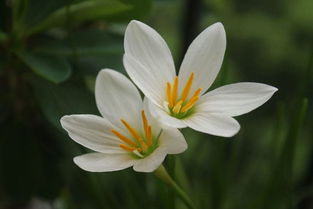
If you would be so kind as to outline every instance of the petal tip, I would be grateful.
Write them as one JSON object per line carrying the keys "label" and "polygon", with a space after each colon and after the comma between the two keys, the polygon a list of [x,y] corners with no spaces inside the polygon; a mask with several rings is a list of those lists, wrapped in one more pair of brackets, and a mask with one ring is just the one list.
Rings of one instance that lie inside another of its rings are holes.
{"label": "petal tip", "polygon": [[240,128],[240,124],[236,130],[233,130],[235,131],[227,136],[224,136],[230,138],[234,136],[239,133],[241,126]]}
{"label": "petal tip", "polygon": [[85,171],[92,172],[99,172],[98,170],[90,168],[89,169],[87,165],[86,167],[86,160],[85,162],[82,158],[83,155],[79,156],[77,156],[73,158],[73,160],[74,164],[75,164],[81,169]]}
{"label": "petal tip", "polygon": [[239,133],[240,129],[241,128],[239,122],[238,125],[236,128],[237,129],[235,129],[231,132],[229,132],[218,136],[229,138],[233,137],[237,134]]}
{"label": "petal tip", "polygon": [[77,156],[73,158],[73,160],[74,164],[75,164],[80,168],[84,170],[86,169],[81,165],[81,161],[80,156]]}
{"label": "petal tip", "polygon": [[145,24],[137,20],[131,20],[128,25],[126,30],[127,32],[127,29],[133,28],[138,27],[136,28],[144,26]]}
{"label": "petal tip", "polygon": [[276,87],[265,84],[267,87],[268,94],[272,95],[278,91],[278,87],[277,89]]}
{"label": "petal tip", "polygon": [[222,23],[223,22],[217,22],[212,25],[215,25],[217,27],[224,28],[224,27]]}
{"label": "petal tip", "polygon": [[134,24],[140,24],[141,22],[137,20],[134,19],[130,21],[129,24],[129,25]]}
{"label": "petal tip", "polygon": [[65,115],[60,118],[60,123],[63,128],[65,128],[65,123],[69,121],[68,120],[72,117],[69,115]]}
{"label": "petal tip", "polygon": [[277,92],[279,89],[275,87],[271,87],[273,88],[273,93]]}
{"label": "petal tip", "polygon": [[[185,142],[182,146],[181,152],[179,153],[181,153],[185,152],[188,148],[188,145],[186,141]],[[179,154],[178,152],[177,154]]]}
{"label": "petal tip", "polygon": [[215,23],[211,26],[215,28],[216,28],[216,30],[220,32],[225,33],[224,25],[220,22],[216,22],[218,23]]}
{"label": "petal tip", "polygon": [[133,169],[133,170],[137,172],[150,173],[154,171],[153,169],[138,169],[134,164]]}
{"label": "petal tip", "polygon": [[77,156],[73,158],[73,161],[77,166],[78,164],[79,159],[78,161],[79,156]]}
{"label": "petal tip", "polygon": [[101,69],[98,73],[98,75],[103,74],[115,73],[118,72],[112,69],[106,68]]}

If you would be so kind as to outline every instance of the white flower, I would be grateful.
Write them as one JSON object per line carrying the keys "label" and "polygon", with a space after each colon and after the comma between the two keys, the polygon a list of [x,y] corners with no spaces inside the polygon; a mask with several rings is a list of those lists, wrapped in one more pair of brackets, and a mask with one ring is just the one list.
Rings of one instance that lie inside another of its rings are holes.
{"label": "white flower", "polygon": [[223,25],[219,23],[214,24],[204,30],[192,43],[186,53],[180,68],[179,75],[176,77],[174,63],[169,49],[162,37],[154,30],[150,27],[138,21],[131,21],[128,26],[125,33],[124,48],[125,46],[124,65],[128,74],[135,83],[150,101],[150,108],[153,116],[166,125],[178,128],[190,127],[198,131],[218,136],[231,137],[239,131],[240,125],[233,117],[249,112],[266,102],[277,90],[276,88],[265,84],[247,82],[228,85],[223,86],[207,93],[205,93],[212,84],[216,77],[221,67],[226,46],[226,36]]}
{"label": "white flower", "polygon": [[61,118],[62,127],[66,130],[71,138],[78,143],[96,152],[83,155],[74,158],[74,162],[82,169],[93,172],[101,172],[121,170],[133,166],[134,171],[147,172],[151,172],[158,168],[165,158],[167,154],[175,154],[183,152],[187,147],[186,141],[181,133],[176,129],[171,128],[165,129],[158,124],[156,120],[152,117],[147,108],[147,100],[142,101],[140,94],[134,85],[122,74],[108,69],[100,71],[98,75],[96,81],[95,93],[97,106],[103,117],[85,114],[65,116]]}

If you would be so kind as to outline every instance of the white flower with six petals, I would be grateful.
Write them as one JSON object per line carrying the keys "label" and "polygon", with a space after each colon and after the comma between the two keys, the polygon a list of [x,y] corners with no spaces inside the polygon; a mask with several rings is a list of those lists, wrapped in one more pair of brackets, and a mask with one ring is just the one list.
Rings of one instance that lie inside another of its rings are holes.
{"label": "white flower with six petals", "polygon": [[187,150],[187,144],[182,134],[176,128],[165,128],[160,126],[158,122],[152,117],[147,108],[148,104],[146,99],[142,100],[137,88],[122,74],[112,70],[107,69],[99,72],[96,81],[95,93],[97,106],[102,116],[90,115],[85,114],[64,116],[61,119],[61,125],[68,133],[71,138],[78,143],[96,152],[85,154],[74,158],[74,162],[82,169],[93,172],[101,172],[121,170],[133,166],[134,171],[145,172],[151,172],[158,168],[164,160],[167,154],[177,154]]}
{"label": "white flower with six petals", "polygon": [[169,48],[161,37],[155,30],[141,22],[134,20],[129,23],[126,30],[124,44],[125,51],[124,60],[124,66],[129,76],[149,100],[149,107],[152,114],[156,119],[169,126],[179,128],[190,127],[198,131],[218,136],[231,137],[239,131],[240,125],[233,117],[247,113],[265,103],[277,90],[277,88],[264,84],[259,83],[245,82],[226,85],[205,93],[214,81],[221,67],[226,47],[226,36],[224,28],[221,23],[216,23],[207,28],[192,42],[187,51],[180,68],[179,75],[176,76],[174,63]]}

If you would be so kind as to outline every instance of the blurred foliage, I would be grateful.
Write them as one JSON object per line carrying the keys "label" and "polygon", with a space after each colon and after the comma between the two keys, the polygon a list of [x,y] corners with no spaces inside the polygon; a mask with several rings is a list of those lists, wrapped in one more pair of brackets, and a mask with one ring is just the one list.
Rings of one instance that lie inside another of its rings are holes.
{"label": "blurred foliage", "polygon": [[[191,30],[185,20],[189,18],[199,29],[190,32],[194,38],[202,29],[217,21],[223,22],[227,33],[228,46],[223,67],[213,88],[224,84],[242,81],[262,82],[278,87],[278,93],[260,109],[239,118],[242,127],[240,133],[230,140],[198,133],[188,129],[183,131],[188,141],[189,149],[178,157],[169,156],[165,162],[169,170],[200,208],[229,209],[243,208],[266,209],[313,208],[313,144],[312,140],[313,38],[313,0],[267,0],[263,1],[231,0],[184,0],[82,0],[2,0],[0,4],[0,119],[1,125],[0,148],[0,208],[41,208],[45,205],[54,209],[81,208],[135,208],[175,208],[184,209],[182,202],[178,200],[173,191],[150,174],[136,173],[131,169],[109,173],[88,173],[79,169],[72,161],[73,157],[88,151],[70,140],[60,126],[59,120],[62,115],[84,113],[99,114],[96,109],[93,92],[95,75],[102,68],[112,68],[122,72],[123,35],[126,24],[132,19],[142,20],[158,30],[170,45],[177,67],[184,52],[182,46],[189,44],[182,31]],[[190,1],[199,6],[188,7]]]}

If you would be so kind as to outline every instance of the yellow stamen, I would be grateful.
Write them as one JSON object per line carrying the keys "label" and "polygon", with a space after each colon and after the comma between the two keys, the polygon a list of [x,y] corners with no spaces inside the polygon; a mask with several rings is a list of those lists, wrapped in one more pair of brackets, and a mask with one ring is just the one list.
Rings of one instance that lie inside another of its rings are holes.
{"label": "yellow stamen", "polygon": [[176,102],[177,96],[178,82],[178,76],[176,76],[174,82],[172,92],[172,100],[173,106]]}
{"label": "yellow stamen", "polygon": [[140,141],[140,137],[136,130],[132,128],[130,124],[128,124],[125,120],[121,119],[121,121],[127,129],[136,140]]}
{"label": "yellow stamen", "polygon": [[136,146],[136,144],[131,140],[117,131],[113,129],[110,131],[118,137],[118,138],[129,145],[134,146]]}
{"label": "yellow stamen", "polygon": [[188,96],[189,92],[193,82],[194,77],[194,73],[192,72],[183,90],[182,96],[181,99],[182,101],[186,101],[185,100]]}
{"label": "yellow stamen", "polygon": [[167,81],[167,86],[166,90],[168,102],[169,107],[172,108],[173,106],[172,96],[171,91],[171,84],[168,82]]}
{"label": "yellow stamen", "polygon": [[152,139],[151,126],[148,126],[147,137],[146,135],[147,139],[147,145],[150,146],[152,145]]}
{"label": "yellow stamen", "polygon": [[141,113],[143,124],[145,135],[147,138],[148,130],[148,122],[144,112],[144,111],[143,109]]}
{"label": "yellow stamen", "polygon": [[195,97],[199,96],[200,92],[201,92],[202,88],[198,88],[190,99],[190,100],[194,97]]}
{"label": "yellow stamen", "polygon": [[132,128],[125,120],[121,119],[121,121],[133,137],[138,141],[141,146],[144,152],[145,151],[147,150],[147,146],[143,140],[142,140],[140,136],[135,129]]}
{"label": "yellow stamen", "polygon": [[122,144],[119,144],[119,147],[127,151],[131,152],[137,149],[136,147],[133,147]]}
{"label": "yellow stamen", "polygon": [[172,110],[175,114],[178,114],[181,108],[183,102],[181,99],[174,107]]}
{"label": "yellow stamen", "polygon": [[185,105],[181,110],[182,114],[183,113],[187,111],[192,108],[196,101],[199,99],[199,95],[202,89],[200,87],[199,90],[198,88],[190,99],[188,103],[186,104]]}
{"label": "yellow stamen", "polygon": [[193,107],[193,106],[199,98],[199,96],[195,96],[197,97],[191,97],[193,98],[189,100],[189,101],[181,110],[182,113],[186,112]]}

